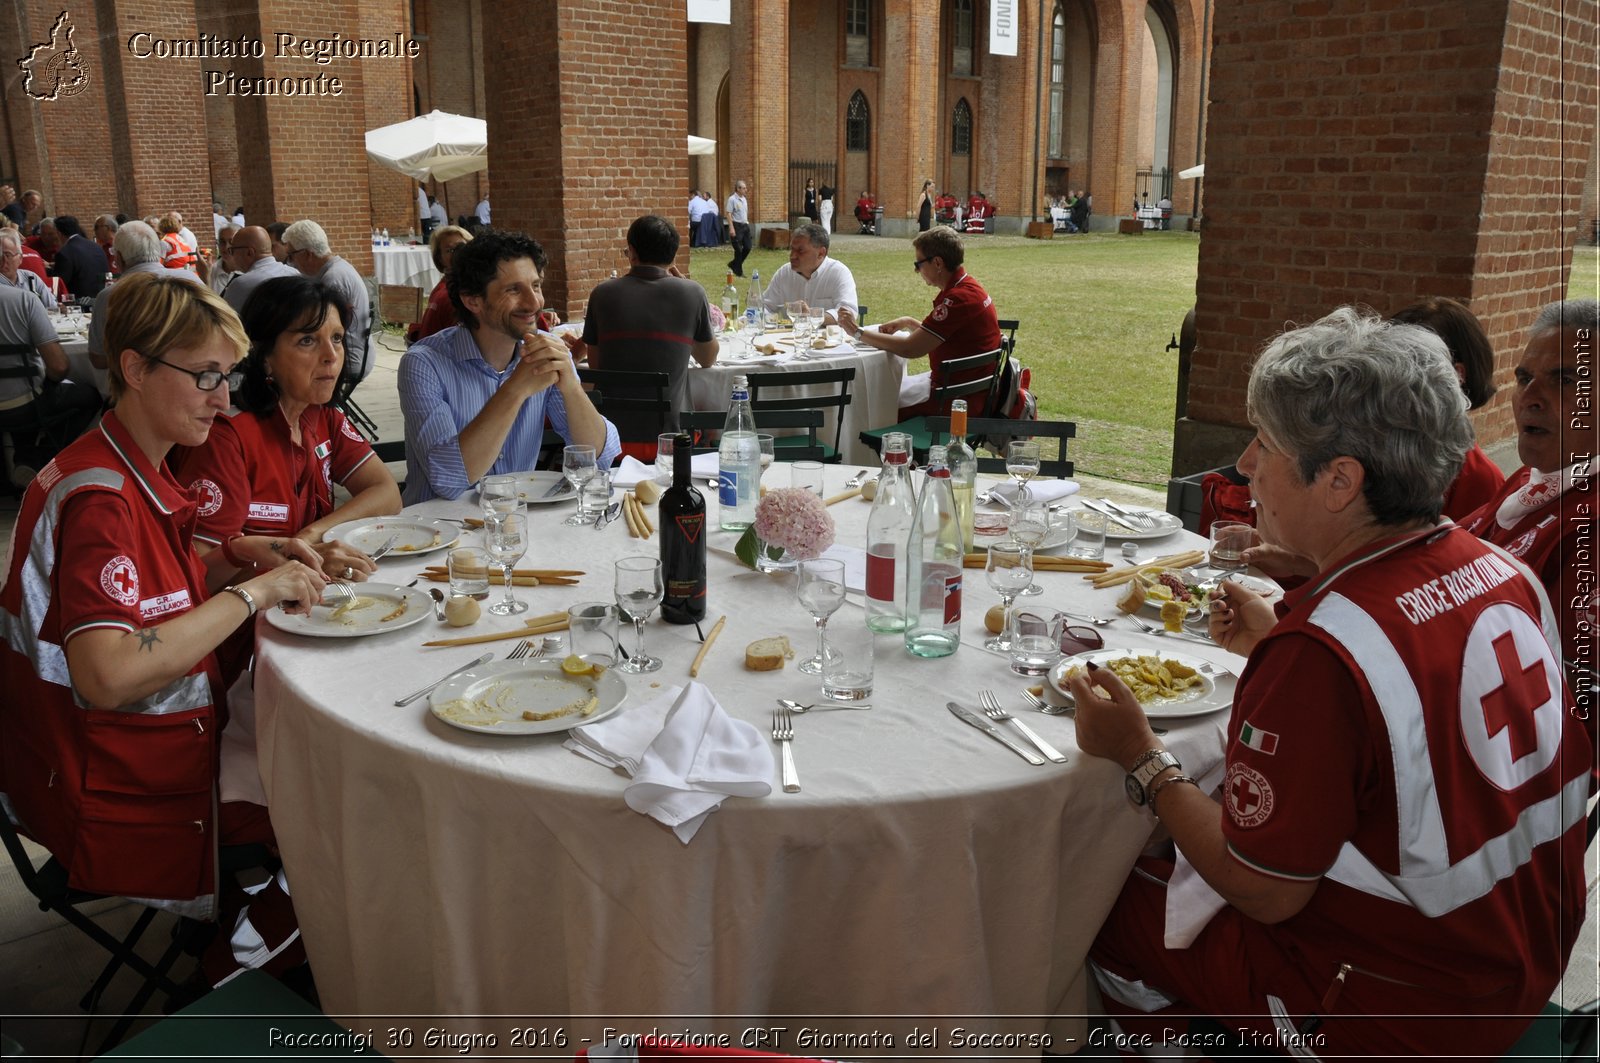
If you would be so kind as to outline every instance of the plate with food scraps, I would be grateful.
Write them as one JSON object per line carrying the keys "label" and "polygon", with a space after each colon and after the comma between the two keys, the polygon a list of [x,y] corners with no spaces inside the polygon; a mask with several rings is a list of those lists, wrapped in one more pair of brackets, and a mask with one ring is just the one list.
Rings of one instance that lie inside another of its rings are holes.
{"label": "plate with food scraps", "polygon": [[395,516],[353,520],[336,525],[324,534],[323,539],[328,542],[337,541],[369,554],[379,550],[393,537],[394,542],[389,555],[422,554],[454,546],[460,536],[456,523],[433,519]]}
{"label": "plate with food scraps", "polygon": [[[559,470],[541,470],[515,474],[518,496],[525,504],[536,505],[569,501],[575,497],[576,489]],[[561,489],[551,491],[559,481]],[[477,496],[481,503],[481,490]]]}
{"label": "plate with food scraps", "polygon": [[1065,658],[1052,669],[1048,679],[1057,692],[1070,697],[1067,685],[1068,674],[1082,671],[1090,661],[1102,668],[1108,668],[1128,685],[1149,717],[1155,719],[1204,715],[1230,707],[1233,676],[1201,658],[1174,652],[1157,653],[1128,649],[1102,649]]}
{"label": "plate with food scraps", "polygon": [[603,719],[615,712],[627,696],[626,684],[614,669],[591,665],[588,671],[573,674],[558,660],[501,660],[474,667],[439,684],[429,697],[430,710],[440,721],[460,729],[482,733],[521,735],[555,733]]}
{"label": "plate with food scraps", "polygon": [[1106,537],[1111,540],[1146,541],[1163,538],[1183,529],[1182,521],[1177,517],[1163,511],[1134,507],[1126,507],[1132,512],[1147,516],[1155,522],[1155,528],[1135,528],[1119,520],[1114,516],[1107,514]]}
{"label": "plate with food scraps", "polygon": [[278,609],[265,610],[264,615],[270,625],[292,634],[323,638],[353,638],[399,630],[417,623],[431,615],[431,599],[418,589],[383,583],[350,583],[355,598],[348,598],[336,593],[327,593],[322,604],[313,607],[309,615],[291,614]]}
{"label": "plate with food scraps", "polygon": [[[1010,515],[1006,513],[974,513],[974,542],[986,545],[1008,539]],[[1044,551],[1064,546],[1071,542],[1075,534],[1069,514],[1058,512],[1050,515],[1049,531],[1043,540],[1033,548],[1035,552]]]}

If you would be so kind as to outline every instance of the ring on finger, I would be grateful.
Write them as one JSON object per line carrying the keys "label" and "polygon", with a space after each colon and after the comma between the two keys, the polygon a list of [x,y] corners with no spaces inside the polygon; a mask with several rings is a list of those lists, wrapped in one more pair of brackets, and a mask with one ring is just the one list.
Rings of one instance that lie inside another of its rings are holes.
{"label": "ring on finger", "polygon": [[344,569],[343,576],[346,580],[352,579],[354,576],[354,571],[352,566],[348,566]]}

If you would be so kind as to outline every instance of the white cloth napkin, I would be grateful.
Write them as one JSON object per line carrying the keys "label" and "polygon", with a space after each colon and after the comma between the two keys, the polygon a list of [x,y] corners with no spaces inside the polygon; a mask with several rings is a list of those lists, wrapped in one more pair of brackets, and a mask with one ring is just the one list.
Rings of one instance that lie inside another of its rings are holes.
{"label": "white cloth napkin", "polygon": [[901,381],[898,399],[898,406],[903,409],[928,401],[931,396],[931,371],[914,374],[907,374]]}
{"label": "white cloth napkin", "polygon": [[[1164,943],[1167,948],[1184,949],[1190,946],[1213,917],[1227,905],[1225,899],[1211,888],[1178,848],[1173,873],[1167,883]],[[1226,763],[1218,766],[1200,778],[1199,785],[1203,792],[1210,793],[1220,784]]]}
{"label": "white cloth napkin", "polygon": [[[1081,489],[1075,480],[1062,479],[1060,480],[1035,480],[1028,483],[1029,494],[1034,500],[1052,502],[1076,493]],[[990,501],[1011,505],[1018,493],[1018,485],[1012,481],[989,487]]]}
{"label": "white cloth napkin", "polygon": [[[625,455],[620,464],[611,471],[611,482],[614,487],[628,488],[655,477],[658,472],[653,464],[647,465],[630,455]],[[716,451],[692,456],[691,463],[692,474],[696,479],[717,476],[719,471],[719,457]]]}
{"label": "white cloth napkin", "polygon": [[712,811],[728,796],[760,797],[771,793],[774,761],[770,747],[756,727],[729,716],[704,685],[693,680],[681,690],[674,688],[632,710],[572,731],[565,746],[604,764],[622,767],[634,780],[623,792],[627,806],[672,828],[684,845],[690,841]]}
{"label": "white cloth napkin", "polygon": [[265,807],[268,803],[259,774],[255,730],[255,701],[253,687],[253,670],[245,670],[226,694],[230,720],[221,735],[219,745],[219,799],[223,802],[247,802]]}

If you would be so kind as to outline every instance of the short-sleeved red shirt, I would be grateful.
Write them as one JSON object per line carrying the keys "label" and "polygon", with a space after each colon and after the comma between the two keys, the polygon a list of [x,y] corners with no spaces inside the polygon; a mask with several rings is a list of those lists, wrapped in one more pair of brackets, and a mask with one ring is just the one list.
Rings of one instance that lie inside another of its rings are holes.
{"label": "short-sleeved red shirt", "polygon": [[343,483],[374,454],[369,444],[338,410],[313,404],[300,417],[301,444],[293,443],[288,423],[278,407],[260,415],[236,411],[216,420],[205,443],[171,459],[176,479],[195,492],[198,502],[197,541],[216,544],[235,534],[292,535],[333,510],[332,484]]}
{"label": "short-sleeved red shirt", "polygon": [[[960,268],[955,279],[935,297],[932,310],[921,323],[921,327],[939,338],[940,342],[929,354],[933,388],[987,375],[987,370],[969,371],[954,379],[947,379],[941,368],[944,361],[991,351],[1001,346],[1002,340],[992,299],[976,280]],[[932,400],[899,410],[902,419],[917,416],[948,413],[948,406],[935,404]],[[968,396],[969,410],[974,417],[986,415],[987,394]]]}

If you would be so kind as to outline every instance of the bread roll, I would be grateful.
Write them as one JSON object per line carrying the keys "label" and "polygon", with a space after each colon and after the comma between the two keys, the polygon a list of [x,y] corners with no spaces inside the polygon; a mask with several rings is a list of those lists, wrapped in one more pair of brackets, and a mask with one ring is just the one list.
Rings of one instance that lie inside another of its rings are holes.
{"label": "bread roll", "polygon": [[745,652],[745,666],[747,670],[758,671],[777,670],[783,668],[786,660],[794,656],[794,652],[787,637],[781,636],[757,640],[748,645]]}
{"label": "bread roll", "polygon": [[662,488],[652,480],[643,480],[634,487],[634,493],[640,502],[647,505],[656,503],[662,495]]}
{"label": "bread roll", "polygon": [[1136,613],[1146,600],[1147,594],[1145,586],[1139,579],[1129,580],[1123,595],[1116,603],[1118,610],[1128,614]]}

